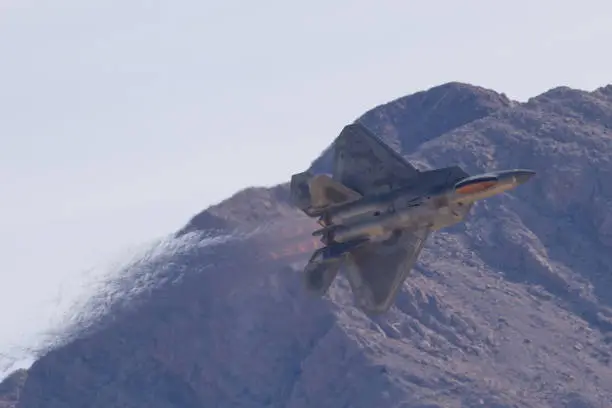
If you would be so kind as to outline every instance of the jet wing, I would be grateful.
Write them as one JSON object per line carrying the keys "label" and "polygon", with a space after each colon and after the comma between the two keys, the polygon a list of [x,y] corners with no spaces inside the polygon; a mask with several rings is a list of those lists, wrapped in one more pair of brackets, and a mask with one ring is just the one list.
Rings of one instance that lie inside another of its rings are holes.
{"label": "jet wing", "polygon": [[334,179],[363,195],[388,191],[402,184],[420,172],[403,158],[403,157],[361,124],[354,123],[346,125],[334,143],[334,164],[333,175]]}
{"label": "jet wing", "polygon": [[391,238],[381,242],[366,244],[352,251],[347,260],[347,276],[354,294],[356,302],[364,311],[375,313],[381,313],[387,311],[393,303],[398,291],[415,264],[418,258],[426,240],[430,233],[430,229],[420,229],[411,231],[397,230]]}

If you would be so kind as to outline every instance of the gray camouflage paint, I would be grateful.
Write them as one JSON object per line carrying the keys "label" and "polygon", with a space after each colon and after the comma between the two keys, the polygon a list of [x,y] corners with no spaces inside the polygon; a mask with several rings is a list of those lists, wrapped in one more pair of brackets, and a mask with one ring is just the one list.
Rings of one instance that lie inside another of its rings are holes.
{"label": "gray camouflage paint", "polygon": [[346,126],[334,142],[333,176],[312,174],[308,171],[293,175],[291,183],[291,194],[295,205],[311,217],[318,217],[322,228],[312,233],[320,236],[325,247],[315,250],[303,273],[307,289],[322,295],[326,293],[342,266],[346,266],[346,273],[357,303],[365,312],[382,313],[390,308],[397,292],[414,266],[425,243],[431,232],[461,222],[469,212],[474,202],[509,190],[525,182],[536,173],[529,170],[510,170],[485,174],[471,177],[457,165],[428,171],[419,171],[365,127],[357,122]]}

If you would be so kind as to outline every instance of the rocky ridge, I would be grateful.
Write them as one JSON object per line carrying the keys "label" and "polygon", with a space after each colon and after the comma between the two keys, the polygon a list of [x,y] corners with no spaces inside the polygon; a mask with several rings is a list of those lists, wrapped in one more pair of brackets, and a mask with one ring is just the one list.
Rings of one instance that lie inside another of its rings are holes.
{"label": "rocky ridge", "polygon": [[[387,406],[407,408],[476,407],[502,408],[525,407],[603,408],[612,402],[612,215],[612,85],[590,92],[559,87],[519,104],[496,92],[467,84],[449,83],[378,106],[359,118],[421,169],[458,164],[471,174],[499,168],[532,168],[538,176],[514,192],[477,204],[466,222],[433,235],[389,314],[371,319],[354,307],[346,280],[339,279],[325,299],[312,298],[303,292],[298,270],[310,253],[304,251],[281,257],[271,256],[293,242],[304,246],[310,221],[290,205],[286,186],[247,189],[195,216],[177,235],[177,239],[198,240],[198,232],[223,233],[260,226],[268,228],[238,240],[191,247],[152,269],[164,271],[164,283],[141,295],[137,307],[116,309],[98,328],[42,355],[29,371],[17,404],[18,408],[101,407],[372,407]],[[329,149],[313,162],[313,169],[321,171],[329,167]]]}

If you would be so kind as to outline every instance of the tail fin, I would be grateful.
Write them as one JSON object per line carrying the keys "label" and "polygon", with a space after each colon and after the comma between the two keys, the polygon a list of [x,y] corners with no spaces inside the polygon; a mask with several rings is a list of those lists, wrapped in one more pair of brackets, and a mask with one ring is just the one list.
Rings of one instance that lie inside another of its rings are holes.
{"label": "tail fin", "polygon": [[325,294],[333,282],[341,267],[345,258],[344,254],[339,254],[339,256],[329,257],[327,259],[323,259],[325,253],[330,251],[328,247],[323,247],[314,252],[309,262],[304,269],[303,278],[305,286],[309,292],[317,294],[321,296]]}
{"label": "tail fin", "polygon": [[367,238],[344,243],[331,245],[320,248],[314,252],[304,270],[304,284],[309,291],[321,295],[325,294],[333,282],[340,269],[350,252],[352,250],[367,242]]}
{"label": "tail fin", "polygon": [[291,184],[291,196],[296,206],[297,206],[308,215],[312,217],[319,215],[329,208],[334,206],[356,200],[362,197],[360,194],[324,174],[314,175],[308,171],[292,175]]}

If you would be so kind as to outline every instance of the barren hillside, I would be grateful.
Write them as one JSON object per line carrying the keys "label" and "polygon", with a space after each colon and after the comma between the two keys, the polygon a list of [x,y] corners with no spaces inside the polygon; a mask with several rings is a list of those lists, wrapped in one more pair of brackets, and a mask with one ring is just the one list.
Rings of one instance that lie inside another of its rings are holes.
{"label": "barren hillside", "polygon": [[[513,192],[476,205],[465,223],[433,235],[389,314],[371,319],[354,307],[346,280],[339,279],[324,300],[304,294],[299,270],[310,254],[312,222],[289,204],[287,186],[247,189],[195,216],[179,234],[181,240],[198,233],[220,234],[236,229],[266,228],[226,242],[195,246],[148,267],[159,272],[159,288],[140,295],[136,308],[115,307],[96,330],[42,356],[30,369],[17,406],[21,408],[64,408],[339,407],[363,408],[524,407],[605,408],[612,402],[612,85],[590,93],[560,86],[521,104],[492,91],[466,84],[450,83],[379,106],[359,117],[421,169],[458,164],[471,173],[507,168],[529,168],[537,171],[536,177]],[[329,151],[312,163],[317,171],[329,167]]]}

